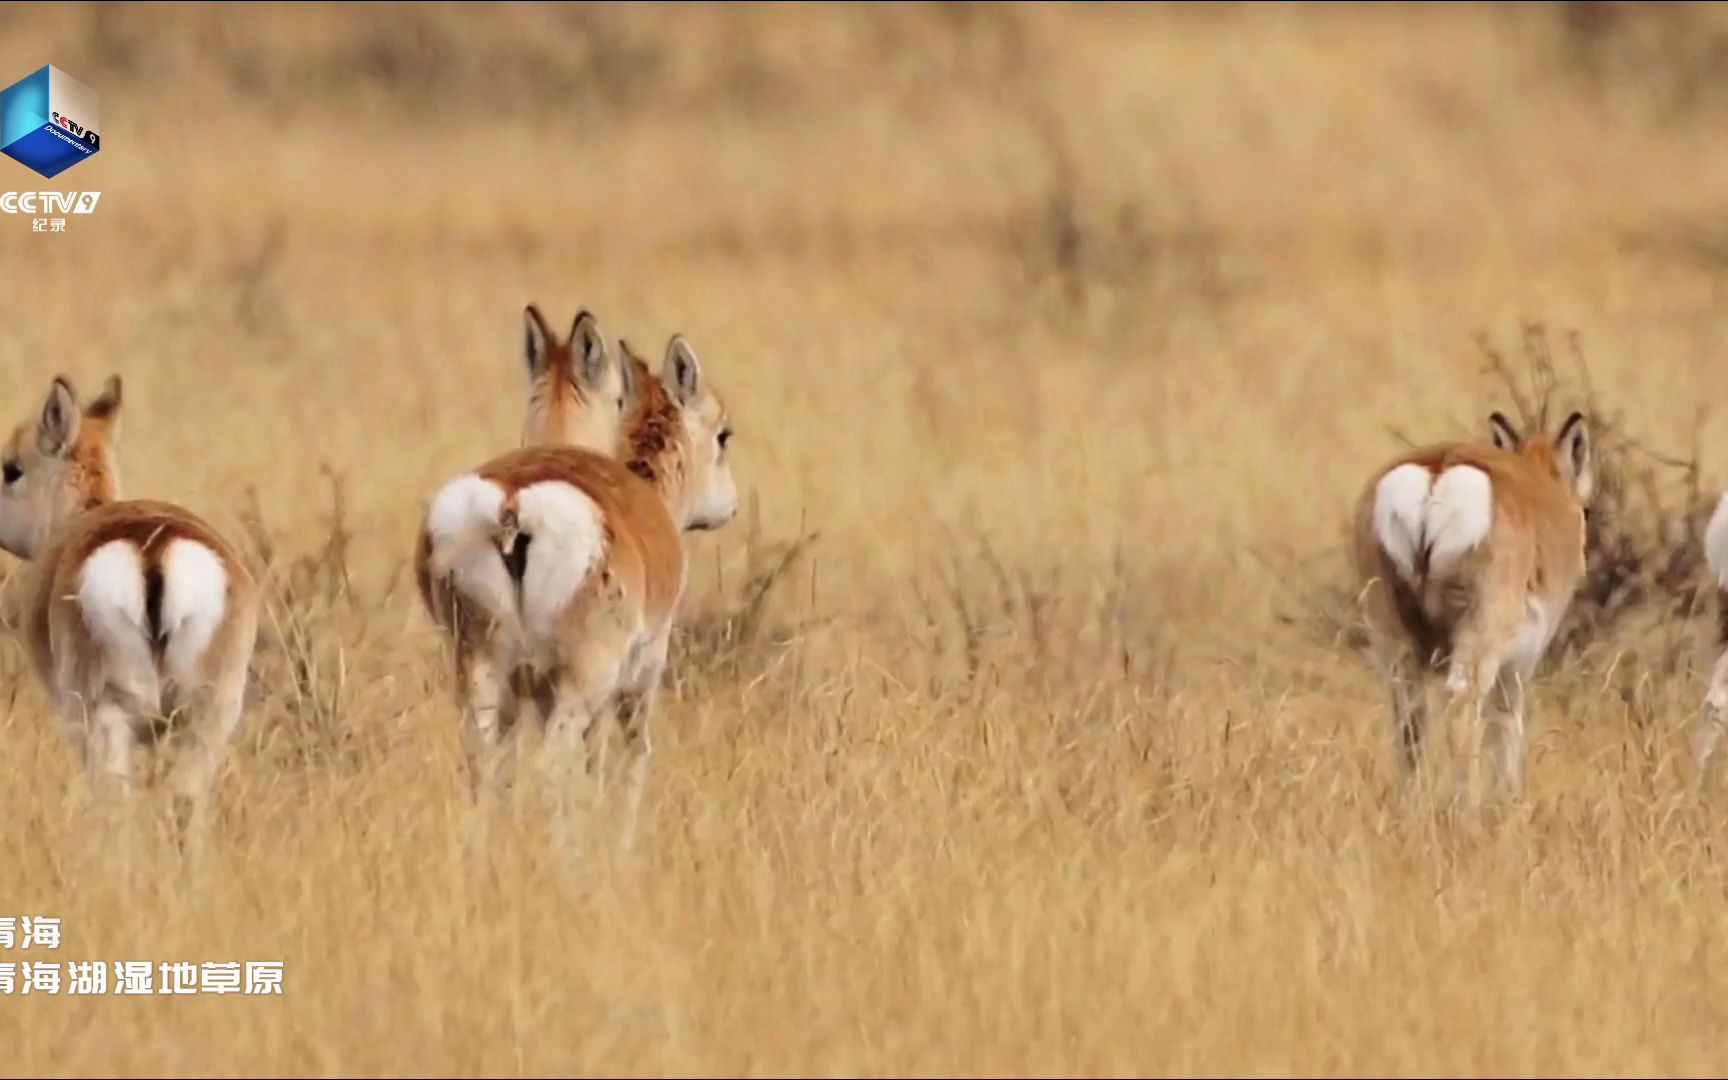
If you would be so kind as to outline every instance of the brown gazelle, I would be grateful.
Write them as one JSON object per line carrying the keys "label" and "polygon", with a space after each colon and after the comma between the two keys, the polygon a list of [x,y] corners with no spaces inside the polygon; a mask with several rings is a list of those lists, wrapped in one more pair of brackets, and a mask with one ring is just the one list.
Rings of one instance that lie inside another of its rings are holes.
{"label": "brown gazelle", "polygon": [[613,360],[594,315],[585,310],[577,312],[568,337],[561,341],[552,334],[538,306],[530,303],[525,310],[525,355],[528,376],[526,405],[520,445],[573,445],[608,451],[616,444],[627,392],[624,369]]}
{"label": "brown gazelle", "polygon": [[624,347],[633,402],[615,454],[574,446],[521,447],[443,485],[424,516],[416,553],[417,582],[427,611],[452,639],[471,781],[477,794],[495,780],[524,699],[532,700],[543,721],[543,758],[563,822],[576,773],[592,778],[592,743],[609,720],[617,723],[628,762],[621,839],[625,849],[633,843],[651,752],[650,717],[687,571],[684,532],[719,528],[735,516],[737,499],[727,451],[731,433],[725,408],[682,335],[671,338],[659,377]]}
{"label": "brown gazelle", "polygon": [[1524,440],[1502,413],[1491,415],[1492,444],[1446,443],[1408,451],[1377,470],[1358,500],[1353,523],[1353,553],[1373,654],[1391,689],[1396,732],[1408,766],[1419,761],[1426,719],[1425,690],[1429,671],[1444,666],[1457,797],[1473,800],[1477,762],[1485,736],[1487,698],[1496,696],[1499,781],[1511,795],[1521,790],[1524,731],[1524,692],[1571,603],[1586,568],[1585,508],[1593,490],[1592,451],[1583,414],[1572,412],[1553,436]]}
{"label": "brown gazelle", "polygon": [[99,788],[129,790],[134,777],[134,750],[166,747],[172,752],[169,779],[181,825],[201,831],[209,790],[242,708],[257,622],[258,594],[255,582],[229,543],[199,517],[169,502],[122,499],[115,460],[122,399],[120,377],[111,375],[99,396],[82,409],[70,379],[57,375],[39,412],[16,429],[4,449],[4,486],[0,490],[0,547],[28,561],[22,627],[31,660],[61,720],[62,728]]}
{"label": "brown gazelle", "polygon": [[1728,728],[1728,492],[1720,498],[1707,526],[1704,542],[1707,566],[1718,587],[1719,627],[1716,646],[1719,652],[1711,674],[1705,698],[1705,716],[1695,735],[1694,754],[1696,779],[1701,782],[1716,750],[1724,728]]}

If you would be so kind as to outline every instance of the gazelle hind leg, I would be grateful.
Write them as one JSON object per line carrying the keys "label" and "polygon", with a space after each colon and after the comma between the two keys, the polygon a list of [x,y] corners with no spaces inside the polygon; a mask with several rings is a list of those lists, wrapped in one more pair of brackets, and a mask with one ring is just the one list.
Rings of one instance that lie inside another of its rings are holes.
{"label": "gazelle hind leg", "polygon": [[1704,702],[1704,714],[1695,732],[1693,742],[1694,772],[1694,786],[1702,785],[1724,730],[1728,725],[1728,646],[1724,648],[1713,669]]}
{"label": "gazelle hind leg", "polygon": [[1375,669],[1385,681],[1390,700],[1394,749],[1402,764],[1406,777],[1415,772],[1422,758],[1427,725],[1426,681],[1427,672],[1413,648],[1405,638],[1381,625],[1382,620],[1391,618],[1372,609],[1367,620],[1370,637],[1370,653]]}
{"label": "gazelle hind leg", "polygon": [[183,719],[183,735],[178,740],[169,775],[169,785],[174,804],[176,838],[183,852],[195,857],[201,853],[208,829],[209,803],[213,784],[244,711],[249,661],[253,645],[250,633],[231,642],[222,667],[213,684],[194,697],[190,714]]}
{"label": "gazelle hind leg", "polygon": [[1407,776],[1420,766],[1427,726],[1427,709],[1423,673],[1410,653],[1405,651],[1383,661],[1382,671],[1389,684],[1395,744]]}
{"label": "gazelle hind leg", "polygon": [[1510,668],[1501,673],[1495,684],[1491,697],[1495,707],[1495,722],[1487,732],[1497,765],[1496,784],[1497,797],[1513,800],[1520,798],[1523,790],[1523,768],[1526,735],[1524,711],[1526,672]]}
{"label": "gazelle hind leg", "polygon": [[508,798],[515,774],[508,759],[514,748],[512,737],[518,709],[512,685],[493,657],[465,645],[458,657],[458,692],[462,709],[462,736],[470,800],[478,806],[483,800]]}
{"label": "gazelle hind leg", "polygon": [[1468,650],[1454,660],[1446,682],[1448,731],[1452,757],[1453,793],[1453,806],[1470,814],[1475,810],[1486,719],[1485,700],[1496,680],[1499,663],[1496,657],[1482,655],[1481,650]]}
{"label": "gazelle hind leg", "polygon": [[[183,852],[195,854],[201,849],[207,824],[209,795],[226,739],[224,728],[229,726],[228,703],[215,693],[204,693],[177,722],[181,726],[172,739],[172,758],[168,773],[168,785],[171,798],[175,836]],[[238,720],[239,702],[232,706],[233,719]]]}
{"label": "gazelle hind leg", "polygon": [[[593,801],[601,799],[604,793],[604,758],[605,716],[595,715],[583,740],[583,770],[593,786],[591,794]],[[557,678],[536,675],[532,682],[532,693],[543,728],[549,728],[557,709],[559,686]]]}
{"label": "gazelle hind leg", "polygon": [[1492,591],[1471,614],[1455,642],[1446,682],[1450,740],[1453,754],[1454,806],[1461,804],[1467,815],[1472,817],[1478,803],[1477,784],[1481,764],[1488,695],[1493,692],[1510,657],[1525,612],[1522,599],[1503,589],[1497,596]]}
{"label": "gazelle hind leg", "polygon": [[653,755],[651,728],[654,706],[666,662],[668,635],[663,631],[645,652],[618,695],[617,716],[625,774],[622,813],[619,835],[619,846],[625,853],[634,849],[639,825],[641,808]]}
{"label": "gazelle hind leg", "polygon": [[622,746],[623,764],[625,768],[622,814],[619,835],[619,848],[629,853],[635,845],[642,803],[652,758],[651,724],[656,688],[649,686],[622,691],[618,699],[618,720]]}
{"label": "gazelle hind leg", "polygon": [[578,802],[591,803],[594,789],[592,742],[598,733],[602,696],[575,682],[562,680],[555,693],[555,702],[547,721],[540,752],[540,772],[548,800],[556,842],[572,855],[580,854],[579,826],[575,820]]}
{"label": "gazelle hind leg", "polygon": [[100,799],[111,809],[131,795],[136,781],[136,765],[134,753],[139,743],[133,715],[124,705],[110,698],[103,698],[90,711],[88,740],[92,782]]}
{"label": "gazelle hind leg", "polygon": [[105,696],[100,698],[79,718],[84,728],[85,761],[91,798],[89,823],[99,848],[106,848],[124,874],[130,875],[132,863],[133,793],[137,780],[135,753],[140,744],[133,712],[118,700]]}
{"label": "gazelle hind leg", "polygon": [[557,843],[573,855],[581,853],[575,813],[578,800],[592,809],[596,790],[594,742],[603,734],[602,725],[613,706],[623,649],[611,643],[590,638],[553,677],[552,702],[540,748],[541,780],[546,785]]}

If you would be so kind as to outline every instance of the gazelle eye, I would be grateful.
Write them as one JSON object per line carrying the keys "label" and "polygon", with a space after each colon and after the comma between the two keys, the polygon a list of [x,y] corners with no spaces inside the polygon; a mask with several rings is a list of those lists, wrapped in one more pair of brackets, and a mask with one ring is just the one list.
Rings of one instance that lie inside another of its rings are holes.
{"label": "gazelle eye", "polygon": [[3,476],[4,484],[9,485],[15,482],[21,478],[23,474],[22,468],[15,461],[6,461],[3,467]]}
{"label": "gazelle eye", "polygon": [[729,427],[721,431],[717,437],[719,448],[724,452],[732,436],[732,431]]}

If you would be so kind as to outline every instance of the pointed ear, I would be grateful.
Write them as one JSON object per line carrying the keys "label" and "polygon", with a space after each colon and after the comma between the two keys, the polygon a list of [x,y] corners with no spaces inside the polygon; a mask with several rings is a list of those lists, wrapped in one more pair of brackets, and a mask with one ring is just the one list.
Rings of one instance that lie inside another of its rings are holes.
{"label": "pointed ear", "polygon": [[83,408],[83,419],[86,424],[96,424],[110,446],[118,443],[120,424],[120,410],[122,402],[122,383],[119,374],[112,374],[106,379],[99,396]]}
{"label": "pointed ear", "polygon": [[698,399],[702,390],[700,364],[695,354],[682,334],[674,334],[669,343],[662,370],[662,380],[668,386],[676,400],[682,405],[688,406]]}
{"label": "pointed ear", "polygon": [[75,392],[69,379],[64,376],[55,376],[39,420],[37,433],[38,449],[46,456],[61,457],[68,453],[76,440],[80,425],[80,414]]}
{"label": "pointed ear", "polygon": [[1594,486],[1593,452],[1587,423],[1582,412],[1573,411],[1561,426],[1554,442],[1563,476],[1570,484],[1580,502],[1588,502],[1593,494]]}
{"label": "pointed ear", "polygon": [[1488,419],[1493,446],[1506,451],[1517,451],[1523,443],[1522,437],[1503,413],[1496,411]]}
{"label": "pointed ear", "polygon": [[622,398],[626,408],[635,401],[642,379],[648,372],[647,366],[622,337],[619,341],[619,368],[622,385]]}
{"label": "pointed ear", "polygon": [[530,303],[525,310],[525,358],[530,378],[536,377],[545,369],[552,337],[545,321],[537,305]]}
{"label": "pointed ear", "polygon": [[607,369],[611,363],[605,340],[596,318],[589,312],[583,309],[573,322],[570,337],[572,355],[579,375],[585,385],[598,386],[604,382]]}
{"label": "pointed ear", "polygon": [[86,419],[103,420],[116,420],[123,400],[121,376],[112,373],[105,381],[98,397],[84,407],[83,414]]}
{"label": "pointed ear", "polygon": [[625,376],[626,396],[628,401],[633,404],[639,401],[649,384],[654,381],[654,376],[647,362],[629,346],[626,340],[620,338],[621,368]]}

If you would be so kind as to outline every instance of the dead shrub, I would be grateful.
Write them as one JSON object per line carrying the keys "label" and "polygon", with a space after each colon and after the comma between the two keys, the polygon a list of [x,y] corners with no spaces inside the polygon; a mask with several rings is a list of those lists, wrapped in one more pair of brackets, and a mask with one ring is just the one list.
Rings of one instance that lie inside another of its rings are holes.
{"label": "dead shrub", "polygon": [[[721,572],[714,590],[692,602],[674,629],[669,662],[673,683],[696,679],[739,684],[757,679],[786,657],[816,624],[806,618],[777,617],[771,602],[791,585],[820,535],[801,526],[797,534],[788,540],[768,539],[762,526],[758,501],[752,496],[741,519],[744,573],[730,580]],[[811,564],[810,588],[815,588],[815,567]]]}

